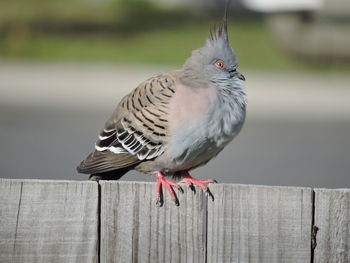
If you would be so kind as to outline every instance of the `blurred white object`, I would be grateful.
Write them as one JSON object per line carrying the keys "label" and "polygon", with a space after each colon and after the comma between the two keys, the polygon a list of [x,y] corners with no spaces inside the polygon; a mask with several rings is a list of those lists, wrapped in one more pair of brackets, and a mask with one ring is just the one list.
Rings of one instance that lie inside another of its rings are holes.
{"label": "blurred white object", "polygon": [[296,0],[292,1],[288,0],[242,0],[242,3],[249,9],[260,12],[275,12],[298,11],[309,11],[316,10],[321,8],[323,3],[323,0]]}
{"label": "blurred white object", "polygon": [[292,1],[288,0],[241,0],[243,4],[249,9],[256,12],[265,13],[267,22],[274,38],[289,54],[307,61],[321,62],[329,64],[334,63],[350,63],[350,28],[349,24],[350,10],[350,0],[296,0]]}

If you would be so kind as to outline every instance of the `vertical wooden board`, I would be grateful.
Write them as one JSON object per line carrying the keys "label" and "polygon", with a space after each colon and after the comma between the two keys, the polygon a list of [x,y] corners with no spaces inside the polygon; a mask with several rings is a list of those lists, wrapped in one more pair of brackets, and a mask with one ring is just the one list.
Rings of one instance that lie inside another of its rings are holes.
{"label": "vertical wooden board", "polygon": [[310,262],[311,253],[310,244],[310,236],[312,221],[312,190],[308,188],[298,188],[232,185],[225,185],[220,184],[210,186],[215,198],[214,202],[208,201],[208,243],[207,248],[208,262],[257,262],[261,263],[286,262]]}
{"label": "vertical wooden board", "polygon": [[196,262],[200,263],[205,262],[206,228],[206,199],[203,193],[197,189],[196,195],[189,189],[184,186],[185,194],[177,193],[180,203],[179,207],[175,206],[169,197],[168,193],[164,190],[165,202],[163,207],[157,207],[155,195],[156,185],[152,183],[120,182],[113,182],[105,181],[101,183],[101,262],[140,262],[144,263],[165,262]]}
{"label": "vertical wooden board", "polygon": [[0,262],[24,262],[28,263],[65,262],[97,262],[98,258],[97,252],[98,244],[98,184],[92,182],[60,181],[20,180],[14,180],[0,179]]}
{"label": "vertical wooden board", "polygon": [[315,189],[315,224],[319,229],[316,238],[317,245],[315,249],[315,257],[314,255],[315,262],[322,263],[327,263],[350,262],[350,189],[338,189],[334,190],[326,189]]}

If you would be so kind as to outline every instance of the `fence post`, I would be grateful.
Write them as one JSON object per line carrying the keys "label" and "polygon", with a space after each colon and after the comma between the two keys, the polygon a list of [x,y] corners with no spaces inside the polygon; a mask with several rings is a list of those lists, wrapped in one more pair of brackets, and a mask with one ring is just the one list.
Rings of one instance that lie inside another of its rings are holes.
{"label": "fence post", "polygon": [[306,188],[245,185],[228,185],[221,184],[210,187],[216,199],[214,202],[208,202],[208,262],[283,262],[310,262],[311,252],[310,246],[311,238],[310,234],[312,221],[312,188]]}
{"label": "fence post", "polygon": [[319,263],[338,262],[350,262],[350,189],[315,189],[315,224],[318,228],[316,239],[317,245],[315,251],[315,262]]}
{"label": "fence post", "polygon": [[60,181],[22,180],[14,180],[0,179],[0,262],[22,262],[29,263],[66,262],[79,262],[94,263],[98,261],[97,249],[98,235],[97,230],[98,212],[98,184],[93,182]]}
{"label": "fence post", "polygon": [[186,188],[184,194],[176,192],[181,206],[176,206],[171,200],[166,192],[164,193],[165,201],[163,207],[156,207],[155,183],[119,182],[105,181],[101,183],[101,263],[108,262],[188,262],[196,262],[200,263],[205,262],[206,244],[206,198],[202,191],[198,190],[196,194]]}

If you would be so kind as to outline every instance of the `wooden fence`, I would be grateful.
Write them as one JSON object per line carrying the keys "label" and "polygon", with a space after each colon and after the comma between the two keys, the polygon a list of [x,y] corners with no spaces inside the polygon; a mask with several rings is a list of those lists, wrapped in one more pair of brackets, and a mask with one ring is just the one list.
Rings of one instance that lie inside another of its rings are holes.
{"label": "wooden fence", "polygon": [[[160,208],[155,205],[155,183],[121,182],[104,181],[100,182],[19,180],[0,179],[0,262],[40,262],[166,262],[237,262],[241,263],[250,262],[350,262],[350,189],[316,189],[308,188],[218,184],[209,186],[215,198],[214,202],[199,190],[195,194],[187,188],[184,194],[179,194],[180,207],[175,206],[165,194],[165,205]],[[319,229],[316,236],[315,225]]]}

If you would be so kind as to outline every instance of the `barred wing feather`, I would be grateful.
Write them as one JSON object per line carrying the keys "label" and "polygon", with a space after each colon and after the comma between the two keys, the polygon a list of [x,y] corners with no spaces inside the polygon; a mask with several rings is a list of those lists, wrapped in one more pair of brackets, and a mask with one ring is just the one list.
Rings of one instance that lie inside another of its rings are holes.
{"label": "barred wing feather", "polygon": [[128,95],[122,99],[117,109],[114,113],[101,132],[95,146],[96,151],[108,151],[116,154],[127,153],[138,156],[138,160],[150,160],[160,155],[164,152],[168,138],[168,122],[167,118],[169,101],[175,92],[174,80],[168,75],[161,75],[152,78],[144,82],[140,85]]}

